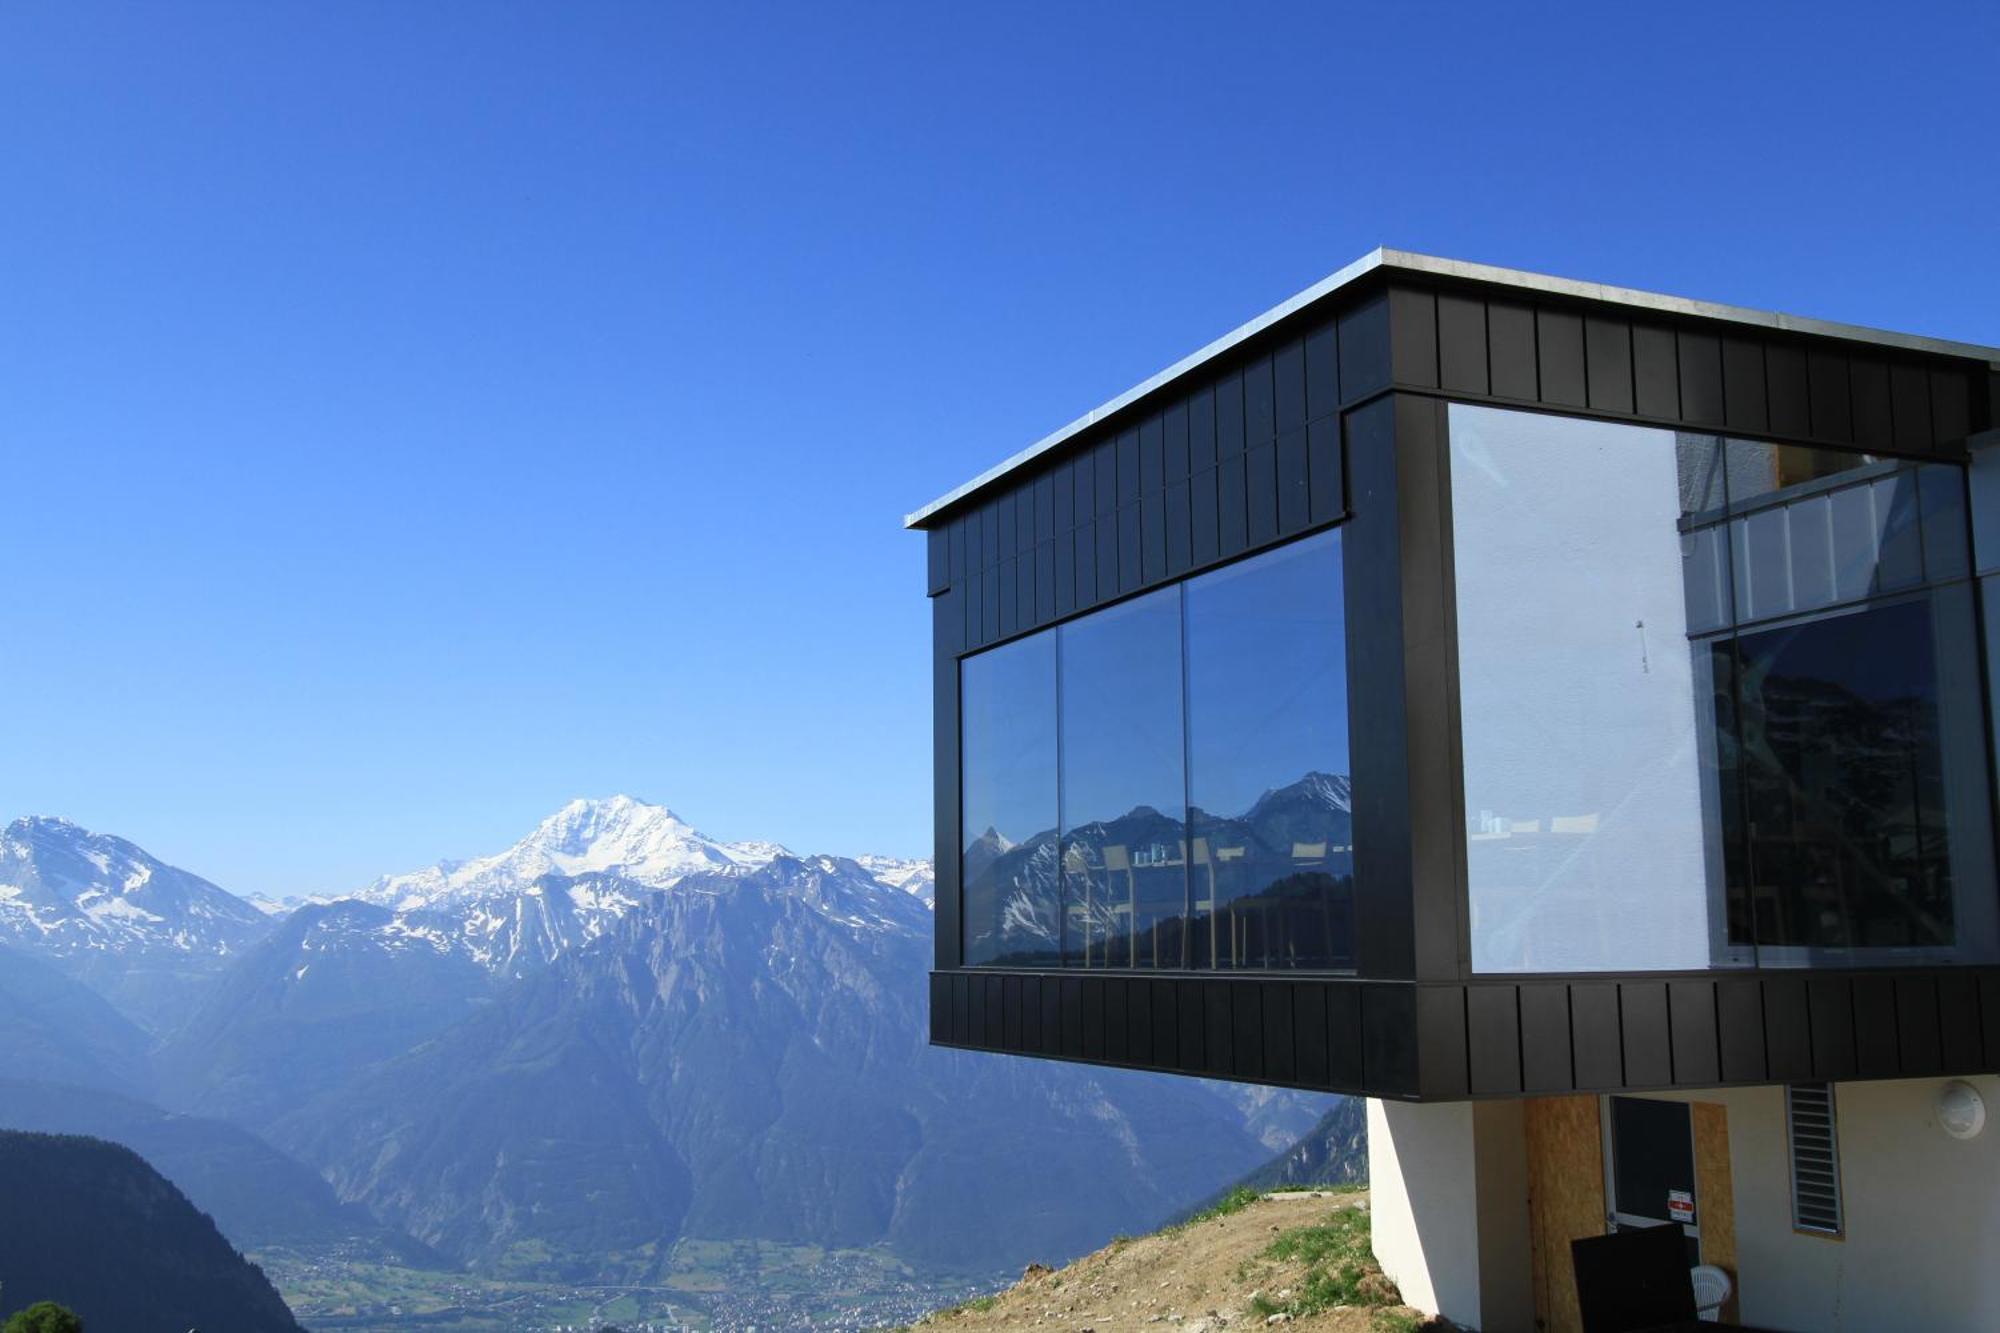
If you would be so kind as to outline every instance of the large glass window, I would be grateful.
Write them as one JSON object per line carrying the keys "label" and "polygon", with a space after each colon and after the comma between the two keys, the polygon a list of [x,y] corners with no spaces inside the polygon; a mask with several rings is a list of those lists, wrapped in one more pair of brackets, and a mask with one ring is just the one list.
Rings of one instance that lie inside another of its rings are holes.
{"label": "large glass window", "polygon": [[962,825],[966,841],[961,863],[964,952],[967,964],[1054,965],[1059,953],[1060,908],[1057,887],[1057,783],[1056,664],[1054,635],[1043,633],[966,659],[962,666]]}
{"label": "large glass window", "polygon": [[1450,410],[1451,475],[1471,941],[1477,971],[1634,970],[1987,955],[1993,946],[1992,834],[1965,531],[1964,476],[1958,468],[1456,405]]}
{"label": "large glass window", "polygon": [[967,659],[960,668],[965,846],[962,869],[965,959],[968,965],[1140,969],[1345,969],[1354,966],[1344,623],[1339,534],[1330,530]]}
{"label": "large glass window", "polygon": [[1348,769],[1345,632],[1338,537],[1329,532],[1189,582],[1186,593],[1194,954],[1197,965],[1220,968],[1352,968],[1352,826]]}
{"label": "large glass window", "polygon": [[1169,588],[1083,618],[1060,631],[1061,704],[1060,711],[1065,960],[1069,965],[1149,968],[1185,966],[1182,923],[1186,907],[1184,862],[1185,786],[1179,589]]}

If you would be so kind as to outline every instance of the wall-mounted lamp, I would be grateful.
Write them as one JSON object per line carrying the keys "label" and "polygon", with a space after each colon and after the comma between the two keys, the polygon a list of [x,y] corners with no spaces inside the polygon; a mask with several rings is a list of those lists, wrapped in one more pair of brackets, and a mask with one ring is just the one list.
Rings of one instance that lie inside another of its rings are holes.
{"label": "wall-mounted lamp", "polygon": [[1937,1110],[1939,1122],[1946,1132],[1957,1139],[1968,1140],[1978,1136],[1985,1125],[1987,1114],[1983,1097],[1977,1089],[1963,1080],[1954,1080],[1945,1084],[1938,1097]]}

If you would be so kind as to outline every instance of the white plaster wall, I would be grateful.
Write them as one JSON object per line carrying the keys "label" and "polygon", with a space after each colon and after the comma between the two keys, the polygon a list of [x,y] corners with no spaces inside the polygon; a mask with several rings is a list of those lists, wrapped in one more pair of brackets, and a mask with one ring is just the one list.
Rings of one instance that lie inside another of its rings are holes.
{"label": "white plaster wall", "polygon": [[1835,1099],[1846,1235],[1836,1239],[1794,1232],[1791,1221],[1789,1155],[1781,1087],[1679,1093],[1679,1100],[1719,1102],[1727,1107],[1736,1220],[1741,1318],[1745,1324],[1815,1333],[1872,1333],[1876,1330],[1923,1329],[1928,1333],[2000,1329],[2000,1078],[1969,1079],[1985,1098],[1995,1121],[1974,1141],[1953,1140],[1936,1122],[1935,1106],[1944,1078],[1838,1084]]}
{"label": "white plaster wall", "polygon": [[1520,1105],[1512,1102],[1414,1104],[1368,1100],[1371,1221],[1375,1256],[1408,1304],[1486,1333],[1531,1329],[1533,1320],[1526,1204],[1526,1173]]}

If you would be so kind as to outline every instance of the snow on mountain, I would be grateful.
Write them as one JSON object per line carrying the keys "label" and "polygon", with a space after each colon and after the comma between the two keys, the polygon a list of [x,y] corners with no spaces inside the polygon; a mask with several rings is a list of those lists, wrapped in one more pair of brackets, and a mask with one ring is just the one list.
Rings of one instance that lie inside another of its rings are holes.
{"label": "snow on mountain", "polygon": [[882,883],[910,894],[929,905],[935,905],[935,865],[928,859],[912,859],[863,854],[854,858],[858,865]]}
{"label": "snow on mountain", "polygon": [[521,893],[543,876],[612,875],[653,888],[666,888],[693,872],[738,872],[761,867],[787,851],[777,844],[762,842],[723,843],[706,837],[666,808],[621,795],[604,800],[574,800],[539,825],[525,838],[500,854],[459,862],[446,861],[420,871],[378,879],[353,896],[401,910],[462,905],[493,896]]}
{"label": "snow on mountain", "polygon": [[16,820],[0,833],[0,937],[60,955],[158,953],[219,956],[236,951],[265,928],[268,919],[256,907],[202,878],[163,863],[129,841],[89,831],[64,818],[28,817]]}

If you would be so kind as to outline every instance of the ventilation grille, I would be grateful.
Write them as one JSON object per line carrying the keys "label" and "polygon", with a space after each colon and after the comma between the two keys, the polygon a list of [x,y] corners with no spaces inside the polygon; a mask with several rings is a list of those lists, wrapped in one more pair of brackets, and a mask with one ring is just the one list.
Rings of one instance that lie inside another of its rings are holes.
{"label": "ventilation grille", "polygon": [[1787,1109],[1790,1144],[1794,1225],[1800,1231],[1839,1236],[1843,1230],[1834,1101],[1831,1084],[1793,1084],[1787,1087]]}

